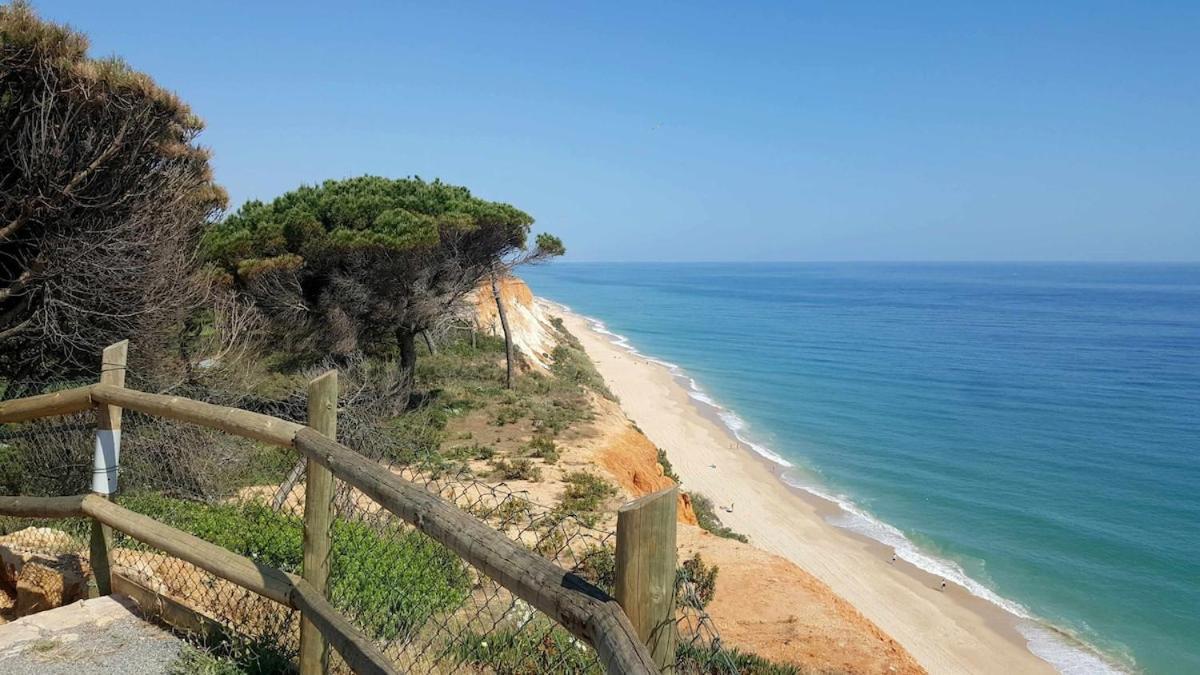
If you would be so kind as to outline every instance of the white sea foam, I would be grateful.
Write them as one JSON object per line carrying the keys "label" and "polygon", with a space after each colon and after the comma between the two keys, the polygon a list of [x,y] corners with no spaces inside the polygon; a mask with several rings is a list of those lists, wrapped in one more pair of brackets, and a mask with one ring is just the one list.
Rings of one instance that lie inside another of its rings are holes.
{"label": "white sea foam", "polygon": [[[836,504],[840,509],[840,514],[830,519],[831,524],[866,536],[892,548],[899,558],[929,573],[961,586],[974,595],[990,602],[1019,618],[1018,629],[1026,640],[1030,651],[1065,675],[1089,674],[1118,675],[1128,672],[1104,659],[1097,651],[1084,643],[1044,624],[1020,603],[1000,596],[968,575],[956,562],[936,557],[922,551],[898,529],[876,518],[843,495],[836,494],[786,473],[781,476],[785,483]],[[603,321],[581,314],[595,332],[607,336],[614,344],[639,357],[666,367],[673,376],[687,383],[687,391],[690,398],[712,409],[733,436],[756,453],[785,468],[794,468],[793,464],[768,447],[748,439],[743,432],[748,425],[742,418],[710,397],[696,381],[675,364],[647,356],[636,349],[627,337],[610,331]],[[565,311],[572,311],[560,303],[553,303]]]}
{"label": "white sea foam", "polygon": [[1077,640],[1035,621],[1023,621],[1018,624],[1018,629],[1026,640],[1030,651],[1053,666],[1057,670],[1065,675],[1123,675],[1128,671],[1107,661],[1087,647],[1079,644]]}
{"label": "white sea foam", "polygon": [[830,519],[831,524],[847,529],[880,542],[894,550],[897,557],[924,571],[961,586],[974,595],[990,602],[1019,618],[1018,629],[1026,640],[1029,650],[1064,675],[1088,674],[1103,675],[1119,675],[1128,671],[1104,659],[1096,650],[1085,643],[1043,623],[1020,603],[1001,596],[969,576],[956,562],[933,556],[923,551],[898,529],[880,520],[858,506],[845,495],[836,494],[807,482],[785,474],[783,478],[787,484],[837,504],[842,513]]}
{"label": "white sea foam", "polygon": [[837,504],[841,510],[840,514],[830,519],[831,524],[871,538],[893,548],[898,557],[929,573],[964,587],[974,595],[983,598],[1021,618],[1032,619],[1030,612],[1020,604],[1000,596],[973,579],[955,562],[939,558],[923,552],[898,529],[878,519],[859,507],[844,495],[835,494],[807,482],[785,474],[782,479],[790,485]]}
{"label": "white sea foam", "polygon": [[726,428],[739,442],[765,458],[788,469],[794,465],[769,448],[751,440],[740,432],[746,426],[744,421],[730,410],[721,405],[707,394],[695,379],[687,375],[679,365],[670,362],[645,355],[634,347],[627,337],[611,331],[601,320],[586,316],[582,316],[595,332],[609,337],[610,341],[634,355],[667,368],[670,374],[687,383],[687,392],[690,398],[709,407],[723,423]]}

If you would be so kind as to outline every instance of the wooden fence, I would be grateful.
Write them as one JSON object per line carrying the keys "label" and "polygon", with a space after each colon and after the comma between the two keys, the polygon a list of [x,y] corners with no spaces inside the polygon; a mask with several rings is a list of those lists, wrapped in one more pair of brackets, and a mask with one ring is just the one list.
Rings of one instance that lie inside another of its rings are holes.
{"label": "wooden fence", "polygon": [[[439,497],[399,477],[336,441],[337,374],[332,372],[314,380],[309,389],[309,427],[251,411],[124,388],[124,378],[105,377],[97,384],[0,403],[0,424],[97,410],[98,430],[119,431],[122,408],[220,430],[227,433],[295,450],[308,459],[302,578],[260,565],[215,545],[114,504],[99,494],[44,498],[0,496],[0,515],[46,518],[88,517],[93,520],[92,565],[100,592],[109,592],[110,527],[222,578],[301,612],[300,668],[303,675],[324,673],[329,659],[326,645],[333,646],[356,673],[395,673],[387,658],[327,601],[324,592],[328,573],[334,478],[342,480],[439,543],[591,646],[608,673],[644,674],[674,669],[675,487],[643,498],[624,507],[618,514],[617,565],[617,600]],[[104,372],[124,369],[125,343],[105,349]]]}

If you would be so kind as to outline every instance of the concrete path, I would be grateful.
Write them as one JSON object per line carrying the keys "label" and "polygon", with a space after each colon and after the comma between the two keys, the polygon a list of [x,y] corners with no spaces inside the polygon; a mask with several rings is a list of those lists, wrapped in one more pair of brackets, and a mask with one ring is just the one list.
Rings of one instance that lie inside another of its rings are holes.
{"label": "concrete path", "polygon": [[133,611],[134,603],[124,596],[112,596],[82,601],[22,618],[0,626],[0,673],[7,675],[77,675],[84,673],[99,675],[164,675],[179,653],[182,641],[167,631],[142,619]]}

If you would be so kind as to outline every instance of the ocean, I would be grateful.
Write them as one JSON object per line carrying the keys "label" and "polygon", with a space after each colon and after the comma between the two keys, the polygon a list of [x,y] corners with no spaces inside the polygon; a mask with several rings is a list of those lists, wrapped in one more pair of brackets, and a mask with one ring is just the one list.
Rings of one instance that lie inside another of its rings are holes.
{"label": "ocean", "polygon": [[1153,673],[1200,673],[1200,265],[1146,264],[705,263],[701,264],[559,263],[521,270],[534,292],[592,318],[637,351],[673,365],[693,381],[693,398],[716,406],[732,430],[784,469],[786,481],[840,502],[845,510],[834,523],[893,545],[903,557],[1029,619],[1021,624],[1033,650],[1066,672],[1091,673],[1105,669],[1096,652],[1119,670]]}

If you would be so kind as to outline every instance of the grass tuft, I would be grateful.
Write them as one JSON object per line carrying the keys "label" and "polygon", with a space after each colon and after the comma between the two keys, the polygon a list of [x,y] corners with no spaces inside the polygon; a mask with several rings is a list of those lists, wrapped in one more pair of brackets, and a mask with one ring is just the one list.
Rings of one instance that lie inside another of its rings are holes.
{"label": "grass tuft", "polygon": [[717,536],[736,540],[748,544],[748,538],[726,526],[722,523],[717,515],[713,502],[707,496],[697,493],[691,493],[691,499],[693,510],[696,514],[698,523],[701,528]]}

